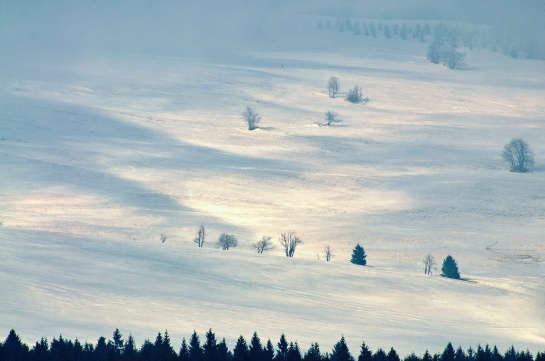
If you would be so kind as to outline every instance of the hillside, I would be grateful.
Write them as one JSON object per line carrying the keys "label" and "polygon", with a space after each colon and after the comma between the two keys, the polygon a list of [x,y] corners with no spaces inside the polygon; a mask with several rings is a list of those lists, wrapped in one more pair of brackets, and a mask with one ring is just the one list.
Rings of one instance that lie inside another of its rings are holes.
{"label": "hillside", "polygon": [[[76,37],[70,48],[55,52],[19,44],[0,70],[0,288],[0,330],[15,328],[25,342],[33,343],[43,335],[93,341],[100,335],[109,336],[116,327],[141,343],[167,328],[176,347],[195,330],[201,334],[210,328],[233,345],[240,333],[249,338],[254,331],[275,343],[282,332],[305,348],[317,341],[325,352],[344,334],[354,354],[363,339],[373,349],[393,346],[402,354],[442,350],[448,341],[465,348],[487,343],[536,351],[545,349],[545,243],[545,125],[544,121],[545,61],[512,59],[490,52],[465,49],[467,66],[455,72],[425,60],[426,43],[319,32],[316,18],[284,16],[284,24],[264,17],[241,29],[230,29],[225,36],[243,36],[231,47],[168,51],[169,38],[156,44],[152,35],[141,44],[154,44],[153,51],[142,51],[132,39],[124,49],[115,49],[118,33],[109,45],[94,43],[94,50],[83,50]],[[528,174],[510,173],[500,157],[503,146],[514,137],[524,138],[536,153],[536,167]],[[304,240],[292,260],[284,257],[279,246],[260,256],[249,247],[264,235],[277,236],[292,229]],[[422,259],[429,252],[440,262],[449,254],[457,259],[464,282],[423,275]],[[258,130],[249,132],[240,115],[248,104],[263,116]],[[233,233],[239,238],[239,247],[225,252],[213,247],[220,233]],[[370,103],[356,106],[343,100],[346,90],[360,84]],[[358,241],[367,251],[368,268],[349,264],[351,250]],[[331,75],[339,76],[342,94],[336,99],[328,98],[326,84]],[[318,126],[327,110],[335,110],[344,122],[328,127]],[[207,227],[206,245],[199,250],[192,240],[201,222]],[[335,258],[325,263],[322,250],[330,244]],[[50,29],[38,36],[41,40],[58,39]]]}

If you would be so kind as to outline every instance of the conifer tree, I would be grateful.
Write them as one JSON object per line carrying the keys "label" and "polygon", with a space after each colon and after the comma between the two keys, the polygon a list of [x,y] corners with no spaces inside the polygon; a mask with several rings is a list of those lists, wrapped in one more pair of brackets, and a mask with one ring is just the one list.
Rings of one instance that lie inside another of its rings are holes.
{"label": "conifer tree", "polygon": [[217,354],[217,343],[215,335],[212,331],[213,330],[209,329],[205,336],[206,339],[202,347],[203,351],[203,361],[216,361]]}
{"label": "conifer tree", "polygon": [[454,358],[455,361],[468,361],[466,357],[466,355],[462,348],[459,346],[455,353]]}
{"label": "conifer tree", "polygon": [[354,249],[352,254],[351,263],[358,265],[362,265],[365,266],[366,264],[366,255],[364,249],[358,243]]}
{"label": "conifer tree", "polygon": [[249,360],[252,361],[263,361],[263,355],[264,351],[260,339],[255,331],[250,342],[249,351]]}
{"label": "conifer tree", "polygon": [[432,358],[427,349],[425,352],[425,353],[422,358],[422,361],[432,361]]}
{"label": "conifer tree", "polygon": [[302,357],[301,354],[300,349],[297,342],[293,343],[294,342],[290,342],[287,355],[286,357],[286,361],[302,361]]}
{"label": "conifer tree", "polygon": [[176,354],[171,344],[170,338],[167,330],[165,330],[165,331],[162,342],[158,351],[159,357],[160,360],[165,361],[173,361],[177,359]]}
{"label": "conifer tree", "polygon": [[234,349],[233,352],[233,361],[249,361],[248,348],[247,344],[243,336],[241,334],[238,339]]}
{"label": "conifer tree", "polygon": [[215,361],[231,361],[233,357],[231,352],[229,350],[226,343],[225,338],[223,338],[221,342],[218,344],[217,351],[217,360]]}
{"label": "conifer tree", "polygon": [[277,349],[276,354],[275,361],[286,361],[288,351],[288,347],[289,347],[284,334],[282,334],[279,341],[277,345]]}
{"label": "conifer tree", "polygon": [[123,358],[128,361],[131,360],[131,361],[136,359],[137,350],[135,341],[131,333],[129,336],[125,342],[124,344],[123,351]]}
{"label": "conifer tree", "polygon": [[263,360],[264,361],[273,361],[275,357],[275,354],[274,347],[270,339],[269,339],[264,349]]}
{"label": "conifer tree", "polygon": [[202,361],[203,353],[200,344],[199,336],[197,334],[195,330],[190,338],[188,350],[189,352],[189,361]]}
{"label": "conifer tree", "polygon": [[409,355],[405,356],[404,361],[422,361],[414,352]]}
{"label": "conifer tree", "polygon": [[373,361],[387,361],[387,356],[383,349],[381,348],[379,348],[373,355]]}
{"label": "conifer tree", "polygon": [[392,347],[388,353],[387,356],[387,361],[400,361],[400,357],[399,356],[393,347]]}
{"label": "conifer tree", "polygon": [[454,361],[455,353],[454,349],[451,343],[449,342],[445,348],[441,356],[441,361]]}
{"label": "conifer tree", "polygon": [[182,341],[178,357],[178,361],[189,361],[190,357],[189,352],[189,348],[186,341],[185,337],[181,339],[183,340]]}
{"label": "conifer tree", "polygon": [[305,354],[303,358],[303,361],[322,361],[322,356],[319,347],[318,343],[312,343],[310,347]]}
{"label": "conifer tree", "polygon": [[373,360],[373,356],[372,353],[365,343],[366,342],[362,342],[362,343],[359,356],[358,359],[358,361],[371,361]]}
{"label": "conifer tree", "polygon": [[336,343],[333,348],[330,358],[331,361],[354,361],[353,357],[350,353],[347,344],[346,344],[344,336],[342,336],[339,342]]}
{"label": "conifer tree", "polygon": [[441,276],[454,279],[460,279],[460,276],[457,263],[456,262],[452,256],[448,255],[443,262]]}

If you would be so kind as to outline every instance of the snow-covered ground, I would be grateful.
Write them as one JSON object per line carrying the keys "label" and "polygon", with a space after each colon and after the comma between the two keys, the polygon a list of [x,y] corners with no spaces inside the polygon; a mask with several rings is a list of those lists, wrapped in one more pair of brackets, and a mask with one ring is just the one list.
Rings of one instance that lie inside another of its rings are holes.
{"label": "snow-covered ground", "polygon": [[[108,50],[91,56],[50,56],[4,60],[0,81],[0,333],[14,328],[28,344],[44,336],[94,341],[101,335],[108,337],[116,327],[141,343],[167,328],[175,346],[195,330],[202,335],[210,327],[233,346],[239,334],[249,338],[254,331],[276,343],[282,332],[305,348],[317,341],[325,352],[344,335],[354,354],[363,339],[372,348],[395,346],[399,353],[439,351],[450,341],[465,348],[487,343],[536,351],[545,349],[545,104],[545,61],[511,59],[494,53],[467,50],[467,68],[457,71],[428,63],[424,57],[427,45],[416,41],[389,40],[321,32],[315,28],[316,18],[287,28],[296,33],[282,34],[272,21],[263,23],[255,38],[271,40],[219,54],[147,54]],[[524,138],[534,149],[537,166],[528,174],[510,173],[500,157],[502,147],[514,137]],[[277,237],[291,229],[304,240],[292,260],[284,257],[279,246],[260,256],[250,246],[264,235]],[[422,258],[431,252],[439,263],[449,254],[457,260],[464,282],[423,275]],[[258,130],[249,132],[240,115],[248,104],[263,116]],[[222,252],[213,245],[220,233],[233,233],[240,239],[238,248]],[[358,106],[344,101],[344,92],[358,84],[371,102]],[[349,264],[351,251],[358,241],[367,251],[368,268]],[[326,82],[333,74],[340,79],[341,93],[337,99],[327,97]],[[344,122],[330,127],[319,126],[327,109],[336,111]],[[198,249],[192,240],[201,222],[207,229],[205,248]],[[322,250],[328,245],[334,249],[334,258],[326,263]]]}

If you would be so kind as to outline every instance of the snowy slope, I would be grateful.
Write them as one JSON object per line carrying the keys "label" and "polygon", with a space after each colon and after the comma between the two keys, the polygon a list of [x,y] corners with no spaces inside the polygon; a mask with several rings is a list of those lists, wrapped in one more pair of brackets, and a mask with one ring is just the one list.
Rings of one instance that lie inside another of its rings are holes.
{"label": "snowy slope", "polygon": [[[283,17],[280,25],[264,16],[253,23],[234,48],[215,55],[205,46],[193,53],[142,51],[131,46],[117,50],[97,45],[100,51],[47,53],[42,57],[8,55],[0,72],[0,255],[0,330],[14,329],[30,344],[43,335],[93,341],[119,327],[123,334],[132,333],[139,343],[167,328],[175,345],[194,330],[202,334],[210,328],[230,342],[257,331],[261,338],[276,341],[282,332],[305,348],[315,341],[326,351],[344,334],[354,354],[363,339],[373,348],[394,346],[401,354],[441,350],[449,340],[466,348],[481,343],[545,350],[545,243],[545,128],[544,120],[545,62],[509,59],[492,53],[467,50],[467,68],[456,72],[428,63],[424,57],[426,44],[324,33],[315,29],[316,19]],[[501,148],[513,137],[523,137],[535,149],[537,166],[530,174],[512,174],[500,158]],[[294,260],[283,257],[280,247],[259,256],[249,246],[265,234],[275,238],[291,229],[306,242],[298,248]],[[449,253],[458,261],[464,282],[423,275],[421,259],[430,252],[440,261]],[[325,85],[332,74],[340,77],[342,91],[359,84],[371,102],[359,106],[328,97]],[[263,118],[258,131],[247,131],[240,115],[247,104],[256,108]],[[224,232],[237,235],[240,247],[226,252],[213,248],[213,242]],[[357,241],[367,250],[369,267],[356,267],[347,262]],[[318,126],[327,110],[335,110],[344,122],[330,127]],[[207,227],[207,242],[202,250],[191,242],[200,223]],[[327,264],[322,254],[326,245],[333,247],[335,257]],[[20,43],[13,54],[29,54]],[[48,28],[51,38],[58,39],[56,32]],[[168,39],[153,50],[168,46]]]}

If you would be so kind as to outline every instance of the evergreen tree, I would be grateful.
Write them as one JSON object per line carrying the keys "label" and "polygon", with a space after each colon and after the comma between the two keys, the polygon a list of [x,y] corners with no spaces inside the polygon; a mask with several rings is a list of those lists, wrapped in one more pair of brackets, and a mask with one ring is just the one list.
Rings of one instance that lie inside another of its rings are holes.
{"label": "evergreen tree", "polygon": [[124,344],[123,355],[123,359],[129,361],[136,360],[137,350],[134,338],[133,338],[132,334],[129,334],[129,336],[127,340],[126,340]]}
{"label": "evergreen tree", "polygon": [[400,361],[400,357],[399,356],[393,347],[392,347],[388,353],[387,356],[387,361]]}
{"label": "evergreen tree", "polygon": [[188,350],[189,352],[189,361],[202,361],[203,355],[203,353],[200,344],[200,340],[195,330],[190,338]]}
{"label": "evergreen tree", "polygon": [[446,347],[442,354],[441,359],[441,361],[455,361],[455,352],[453,347],[451,343],[449,342]]}
{"label": "evergreen tree", "polygon": [[185,337],[181,339],[183,340],[182,341],[180,349],[178,356],[178,361],[189,361],[190,359],[189,347],[188,346]]}
{"label": "evergreen tree", "polygon": [[286,357],[286,361],[302,361],[302,357],[301,354],[300,349],[297,342],[293,343],[294,342],[290,342],[287,355]]}
{"label": "evergreen tree", "polygon": [[537,352],[534,360],[537,361],[545,361],[545,352]]}
{"label": "evergreen tree", "polygon": [[241,334],[238,339],[234,349],[233,352],[233,361],[249,361],[248,348],[247,344],[243,336]]}
{"label": "evergreen tree", "polygon": [[414,352],[409,355],[407,355],[404,359],[404,361],[422,361]]}
{"label": "evergreen tree", "polygon": [[452,256],[448,255],[443,262],[441,276],[449,278],[458,279],[460,279],[460,275],[458,270],[458,266],[456,262]]}
{"label": "evergreen tree", "polygon": [[[102,335],[98,340],[96,346],[94,350],[93,355],[94,360],[99,361],[107,361],[109,357],[109,349],[106,340]],[[60,340],[62,340],[62,337],[60,337]],[[53,348],[53,343],[52,344],[52,350]],[[54,342],[55,340],[52,341]]]}
{"label": "evergreen tree", "polygon": [[504,355],[504,360],[507,361],[515,361],[516,359],[517,354],[515,348],[514,350],[514,346],[511,346],[506,352]]}
{"label": "evergreen tree", "polygon": [[122,334],[120,333],[119,329],[116,328],[112,336],[112,345],[114,352],[116,356],[120,356],[123,353],[124,349],[124,343],[122,338]]}
{"label": "evergreen tree", "polygon": [[[32,350],[30,351],[29,358],[32,361],[49,361],[51,360],[51,356],[49,350],[49,344],[47,338],[43,337],[42,337],[40,341],[41,342],[36,342],[36,343]],[[0,353],[0,359],[4,359],[1,356],[1,350]]]}
{"label": "evergreen tree", "polygon": [[310,347],[305,354],[303,358],[303,361],[322,361],[322,356],[319,347],[318,343],[312,343]]}
{"label": "evergreen tree", "polygon": [[140,349],[139,355],[139,359],[146,360],[154,360],[155,354],[155,347],[153,343],[148,339],[146,339]]}
{"label": "evergreen tree", "polygon": [[206,339],[202,347],[203,351],[203,361],[216,361],[217,355],[218,347],[215,335],[212,331],[213,330],[209,329],[205,336]]}
{"label": "evergreen tree", "polygon": [[288,347],[289,347],[284,334],[282,334],[279,341],[277,345],[277,349],[276,354],[275,361],[286,361],[288,351]]}
{"label": "evergreen tree", "polygon": [[358,359],[358,361],[371,361],[373,360],[373,356],[372,353],[365,343],[366,342],[362,342],[362,343],[359,356]]}
{"label": "evergreen tree", "polygon": [[344,336],[342,336],[340,340],[340,341],[335,344],[331,353],[330,360],[333,361],[354,361],[353,357],[350,353],[347,345],[346,344]]}
{"label": "evergreen tree", "polygon": [[373,355],[373,361],[387,361],[387,356],[383,349],[381,348],[379,348]]}
{"label": "evergreen tree", "polygon": [[358,243],[354,249],[352,254],[351,263],[358,265],[362,265],[365,266],[366,264],[366,255],[364,249]]}
{"label": "evergreen tree", "polygon": [[221,342],[218,344],[217,351],[217,360],[215,361],[231,361],[233,357],[231,353],[228,349],[225,339],[224,337]]}
{"label": "evergreen tree", "polygon": [[272,343],[269,339],[264,349],[263,357],[263,361],[273,361],[275,357],[275,354],[274,347]]}
{"label": "evergreen tree", "polygon": [[172,361],[176,360],[177,357],[175,352],[171,344],[170,338],[167,330],[165,330],[164,336],[162,342],[158,351],[159,360],[164,361]]}
{"label": "evergreen tree", "polygon": [[260,339],[257,334],[255,331],[250,342],[249,351],[249,360],[252,361],[263,361],[264,356],[263,355],[264,351]]}
{"label": "evergreen tree", "polygon": [[28,356],[29,350],[28,346],[22,343],[19,336],[16,334],[15,330],[11,329],[7,337],[2,346],[0,353],[0,360],[5,361],[13,361],[26,360]]}
{"label": "evergreen tree", "polygon": [[432,358],[427,349],[425,352],[425,353],[422,358],[422,361],[432,361]]}
{"label": "evergreen tree", "polygon": [[454,356],[454,360],[457,361],[468,361],[466,355],[461,347],[461,345],[456,351]]}

